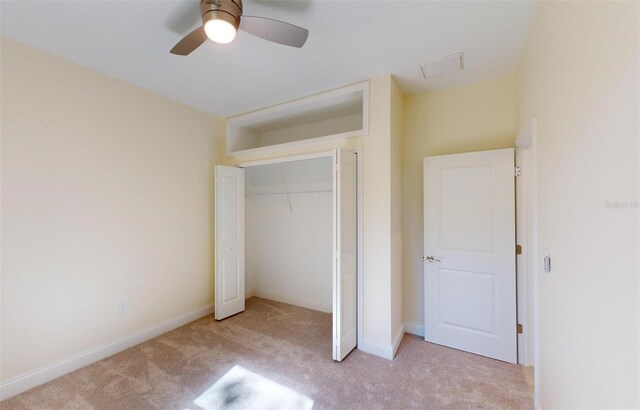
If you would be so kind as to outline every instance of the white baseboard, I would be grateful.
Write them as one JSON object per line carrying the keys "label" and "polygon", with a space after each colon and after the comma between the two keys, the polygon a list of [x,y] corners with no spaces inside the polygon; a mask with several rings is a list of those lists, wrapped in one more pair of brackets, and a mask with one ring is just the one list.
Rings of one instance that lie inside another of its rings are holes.
{"label": "white baseboard", "polygon": [[246,293],[248,299],[249,295],[280,302],[289,304],[314,310],[316,310],[328,313],[332,313],[332,306],[312,301],[303,300],[289,297],[255,289]]}
{"label": "white baseboard", "polygon": [[424,326],[419,324],[409,323],[405,323],[404,326],[404,331],[407,333],[413,334],[422,337],[424,337],[425,333]]}
{"label": "white baseboard", "polygon": [[6,381],[0,384],[0,401],[4,400],[69,373],[122,351],[167,332],[203,317],[212,314],[215,306],[211,304],[150,327],[130,335],[115,340],[109,343],[89,350],[15,378]]}
{"label": "white baseboard", "polygon": [[401,323],[401,325],[397,331],[393,340],[393,357],[395,357],[395,353],[396,354],[403,337],[405,332],[404,327]]}
{"label": "white baseboard", "polygon": [[357,348],[363,351],[386,359],[393,360],[394,356],[394,351],[391,345],[387,346],[365,340],[358,340]]}

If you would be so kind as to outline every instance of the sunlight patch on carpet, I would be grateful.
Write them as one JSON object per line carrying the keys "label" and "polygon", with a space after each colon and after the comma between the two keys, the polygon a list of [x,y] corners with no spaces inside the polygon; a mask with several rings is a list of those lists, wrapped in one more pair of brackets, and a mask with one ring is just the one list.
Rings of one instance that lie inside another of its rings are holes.
{"label": "sunlight patch on carpet", "polygon": [[236,365],[198,398],[193,403],[200,408],[208,410],[218,409],[311,409],[314,403],[312,399],[266,378]]}

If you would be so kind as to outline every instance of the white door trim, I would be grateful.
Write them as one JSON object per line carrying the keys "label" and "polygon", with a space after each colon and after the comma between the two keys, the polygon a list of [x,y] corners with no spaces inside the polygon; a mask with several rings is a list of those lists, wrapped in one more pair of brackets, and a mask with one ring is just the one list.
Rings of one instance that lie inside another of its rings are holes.
{"label": "white door trim", "polygon": [[524,329],[524,337],[520,340],[523,344],[524,357],[518,359],[518,363],[527,366],[534,366],[534,391],[535,407],[540,408],[539,378],[540,374],[538,355],[539,350],[538,327],[538,246],[537,197],[537,117],[532,117],[525,125],[515,141],[517,156],[526,161],[527,167],[520,170],[523,178],[523,190],[516,189],[516,202],[523,207],[522,220],[518,220],[517,226],[522,227],[524,232],[522,244],[523,254],[527,255],[523,275],[517,275],[526,277],[525,286],[517,286],[526,293],[525,297],[528,303],[524,307],[527,311],[521,316],[527,318],[528,323]]}
{"label": "white door trim", "polygon": [[531,317],[532,311],[531,282],[533,275],[529,268],[532,257],[530,243],[530,217],[531,207],[529,202],[531,191],[531,147],[516,147],[515,154],[515,163],[518,168],[518,174],[515,180],[516,186],[516,243],[521,246],[521,253],[516,256],[517,278],[517,301],[518,307],[517,316],[518,322],[522,327],[522,333],[518,335],[518,365],[533,366],[533,321]]}
{"label": "white door trim", "polygon": [[268,165],[282,163],[305,160],[321,158],[330,157],[334,157],[336,151],[333,150],[329,151],[323,151],[314,153],[291,156],[273,158],[261,160],[242,162],[237,165],[242,168],[255,166]]}
{"label": "white door trim", "polygon": [[364,324],[364,310],[363,306],[364,302],[364,262],[363,211],[363,163],[364,159],[362,146],[352,150],[356,153],[357,161],[357,175],[356,179],[357,187],[357,249],[358,254],[357,279],[357,344],[356,348],[360,348],[365,344],[363,324]]}

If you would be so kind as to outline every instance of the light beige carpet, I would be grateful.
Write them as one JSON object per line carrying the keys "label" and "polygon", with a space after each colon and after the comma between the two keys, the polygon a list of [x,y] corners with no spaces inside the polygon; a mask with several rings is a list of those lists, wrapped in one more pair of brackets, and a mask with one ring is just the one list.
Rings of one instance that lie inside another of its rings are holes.
{"label": "light beige carpet", "polygon": [[184,410],[201,408],[193,401],[201,403],[203,394],[236,365],[314,400],[314,409],[381,409],[428,408],[432,409],[533,408],[533,400],[521,367],[428,343],[416,336],[404,335],[395,360],[390,361],[356,350],[341,363],[331,361],[331,315],[258,298],[247,300],[246,312],[217,323],[212,317],[204,318],[0,403],[1,409],[139,409],[156,408]]}

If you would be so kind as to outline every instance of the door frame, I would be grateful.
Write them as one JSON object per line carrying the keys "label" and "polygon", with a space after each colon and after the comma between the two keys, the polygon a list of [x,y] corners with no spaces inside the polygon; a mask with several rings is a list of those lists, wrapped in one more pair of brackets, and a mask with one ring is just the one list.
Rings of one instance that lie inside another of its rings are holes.
{"label": "door frame", "polygon": [[[363,299],[364,268],[363,239],[363,147],[360,146],[347,150],[355,153],[357,160],[356,166],[357,170],[356,180],[357,190],[357,254],[356,296],[357,300],[356,307],[357,335],[357,342],[356,349],[363,338],[363,326],[364,320]],[[277,157],[259,160],[239,162],[237,166],[241,168],[245,168],[264,165],[269,165],[296,161],[330,157],[333,158],[335,154],[335,148],[327,151],[321,151],[305,154]]]}
{"label": "door frame", "polygon": [[527,301],[519,307],[518,320],[523,326],[523,334],[518,339],[519,349],[523,354],[518,356],[518,364],[534,367],[534,396],[535,408],[540,408],[539,380],[540,376],[539,360],[538,315],[538,232],[537,205],[537,118],[534,116],[529,119],[519,134],[515,142],[516,152],[516,166],[520,166],[520,176],[516,178],[516,206],[521,209],[517,213],[516,230],[523,253],[516,258],[524,256],[523,261],[517,261],[518,279],[518,299]]}

